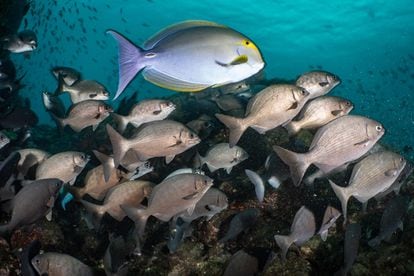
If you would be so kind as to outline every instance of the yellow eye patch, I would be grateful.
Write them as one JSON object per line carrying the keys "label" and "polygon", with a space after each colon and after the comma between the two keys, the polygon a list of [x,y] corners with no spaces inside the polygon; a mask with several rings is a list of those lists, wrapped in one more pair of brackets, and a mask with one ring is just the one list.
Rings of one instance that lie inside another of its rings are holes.
{"label": "yellow eye patch", "polygon": [[245,39],[243,39],[241,43],[244,47],[252,49],[258,52],[259,52],[258,48],[256,46],[252,41]]}

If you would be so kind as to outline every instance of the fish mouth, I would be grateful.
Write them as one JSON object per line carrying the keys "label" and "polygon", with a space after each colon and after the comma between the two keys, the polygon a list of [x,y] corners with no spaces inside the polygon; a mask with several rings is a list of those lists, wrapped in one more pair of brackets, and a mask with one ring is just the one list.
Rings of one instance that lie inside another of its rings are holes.
{"label": "fish mouth", "polygon": [[188,141],[189,146],[190,145],[195,145],[201,142],[201,139],[199,138],[195,138]]}

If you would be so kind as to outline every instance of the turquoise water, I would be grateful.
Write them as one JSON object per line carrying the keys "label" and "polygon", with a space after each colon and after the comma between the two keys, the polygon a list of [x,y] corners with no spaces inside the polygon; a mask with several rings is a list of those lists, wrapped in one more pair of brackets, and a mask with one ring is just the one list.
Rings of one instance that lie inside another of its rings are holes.
{"label": "turquoise water", "polygon": [[[45,90],[54,91],[56,83],[49,70],[52,66],[71,66],[81,71],[85,79],[95,79],[104,84],[114,96],[118,79],[116,42],[104,31],[110,28],[119,31],[139,45],[156,32],[170,24],[189,19],[204,19],[227,25],[250,37],[260,48],[267,64],[265,71],[267,78],[280,78],[293,79],[302,73],[315,68],[322,68],[338,75],[344,82],[331,93],[348,98],[355,103],[354,114],[364,114],[383,123],[387,131],[382,141],[400,150],[413,160],[414,130],[414,6],[410,0],[386,1],[218,1],[118,1],[47,1],[33,0],[27,19],[27,28],[35,31],[38,36],[38,48],[28,59],[14,54],[12,58],[27,74],[23,82],[27,85],[21,94],[30,98],[42,123],[52,123],[41,102],[41,92]],[[154,86],[138,76],[122,97],[138,89],[141,98],[164,96],[171,92]]]}

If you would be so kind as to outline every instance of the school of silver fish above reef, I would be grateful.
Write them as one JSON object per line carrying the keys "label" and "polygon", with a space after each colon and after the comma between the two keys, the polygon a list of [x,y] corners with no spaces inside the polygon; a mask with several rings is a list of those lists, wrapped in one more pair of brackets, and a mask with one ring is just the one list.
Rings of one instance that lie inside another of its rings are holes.
{"label": "school of silver fish above reef", "polygon": [[[37,47],[36,30],[18,31],[20,23],[30,8],[30,2],[16,1],[7,5],[13,12],[0,14],[0,275],[349,275],[414,275],[414,189],[413,164],[404,155],[381,142],[388,128],[374,118],[354,112],[354,100],[333,95],[336,88],[341,85],[341,76],[322,70],[302,71],[296,80],[266,79],[263,73],[266,63],[274,62],[263,57],[258,45],[238,30],[209,21],[191,20],[169,26],[147,39],[142,48],[115,30],[108,30],[108,39],[115,39],[118,47],[119,79],[116,94],[97,80],[91,80],[76,68],[50,63],[50,72],[56,80],[55,92],[37,91],[55,125],[39,125],[35,109],[17,92],[25,85],[24,74],[12,62],[13,55],[35,55]],[[161,87],[179,92],[170,96],[139,99],[139,93],[126,94],[125,90],[137,74],[142,74],[145,80]],[[68,94],[72,105],[67,111],[61,97]],[[118,107],[112,101],[121,96]]]}

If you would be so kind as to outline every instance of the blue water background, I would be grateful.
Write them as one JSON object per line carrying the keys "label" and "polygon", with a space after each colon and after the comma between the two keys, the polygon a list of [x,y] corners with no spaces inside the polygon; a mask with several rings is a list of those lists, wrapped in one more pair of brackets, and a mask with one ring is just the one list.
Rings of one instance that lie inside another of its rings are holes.
{"label": "blue water background", "polygon": [[[52,66],[71,66],[81,71],[85,79],[94,79],[104,84],[114,96],[118,82],[117,49],[115,41],[104,32],[108,29],[114,29],[124,34],[139,46],[150,36],[164,27],[183,20],[196,19],[210,20],[227,25],[247,35],[259,46],[267,63],[265,76],[293,79],[302,73],[319,67],[337,74],[344,82],[331,93],[348,98],[355,104],[354,114],[362,114],[382,122],[388,132],[381,141],[401,151],[405,148],[405,155],[413,159],[414,134],[414,5],[412,0],[383,1],[366,0],[308,1],[253,1],[249,0],[227,1],[133,1],[121,0],[101,1],[54,1],[32,0],[32,12],[27,16],[28,28],[34,30],[39,37],[38,49],[27,58],[14,54],[13,59],[21,68],[20,72],[27,72],[24,82],[27,86],[21,91],[23,96],[30,98],[33,107],[39,115],[41,123],[52,123],[41,102],[42,90],[55,91],[56,83],[49,70]],[[126,91],[123,96],[138,90],[141,98],[164,96],[172,93],[148,83],[139,75]]]}

